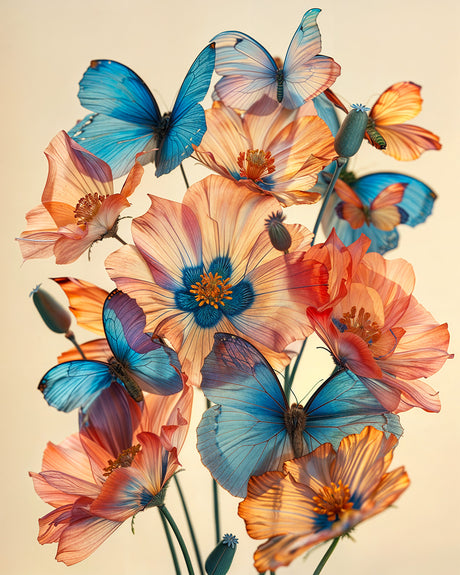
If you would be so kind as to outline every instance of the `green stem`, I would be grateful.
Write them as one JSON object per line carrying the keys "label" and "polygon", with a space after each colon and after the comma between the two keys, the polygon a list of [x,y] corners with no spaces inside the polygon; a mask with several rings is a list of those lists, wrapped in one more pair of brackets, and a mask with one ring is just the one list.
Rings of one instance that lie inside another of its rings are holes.
{"label": "green stem", "polygon": [[190,187],[189,184],[188,180],[185,173],[182,163],[181,162],[180,167],[185,183],[187,190]]}
{"label": "green stem", "polygon": [[123,245],[127,245],[127,242],[122,239],[119,235],[115,233],[112,237],[116,239]]}
{"label": "green stem", "polygon": [[181,572],[177,556],[172,538],[169,530],[169,526],[165,518],[161,512],[161,508],[158,508],[163,526],[165,531],[166,536],[174,565],[176,575],[181,575]]}
{"label": "green stem", "polygon": [[287,382],[285,382],[285,392],[286,398],[289,402],[289,397],[292,386],[300,361],[302,355],[306,345],[307,339],[305,339],[302,344],[301,348],[295,360],[293,368],[291,373]]}
{"label": "green stem", "polygon": [[290,389],[289,385],[290,379],[290,365],[285,366],[284,379],[284,390],[287,400],[289,397]]}
{"label": "green stem", "polygon": [[71,341],[78,351],[84,360],[86,360],[87,359],[82,349],[78,343],[73,332],[70,329],[65,335],[65,337]]}
{"label": "green stem", "polygon": [[181,488],[177,474],[174,474],[174,479],[182,504],[188,526],[194,549],[197,561],[201,575],[204,575],[204,571],[202,565],[202,560],[191,519],[182,489]]}
{"label": "green stem", "polygon": [[338,537],[334,539],[321,560],[314,572],[313,575],[319,575],[329,558],[332,554],[339,541],[340,537]]}
{"label": "green stem", "polygon": [[174,533],[181,549],[187,568],[189,575],[194,575],[194,571],[187,548],[180,532],[176,524],[171,515],[164,504],[158,506],[160,511],[168,522]]}
{"label": "green stem", "polygon": [[336,165],[334,173],[330,181],[325,195],[323,199],[322,205],[319,213],[317,217],[313,231],[313,237],[311,243],[312,246],[315,241],[318,229],[321,221],[328,202],[334,188],[336,182],[338,178],[343,167],[346,165],[347,159],[339,157],[336,161]]}
{"label": "green stem", "polygon": [[[221,537],[220,536],[220,517],[219,508],[218,491],[218,487],[217,482],[213,478],[213,492],[214,514],[215,533],[216,537],[216,545],[220,542]],[[211,402],[206,398],[206,407],[208,410],[211,406]]]}

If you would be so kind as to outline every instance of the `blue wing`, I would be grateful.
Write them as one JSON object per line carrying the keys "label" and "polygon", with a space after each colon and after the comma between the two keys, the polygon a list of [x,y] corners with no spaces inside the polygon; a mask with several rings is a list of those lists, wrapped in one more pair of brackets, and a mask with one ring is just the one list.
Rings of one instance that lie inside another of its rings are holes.
{"label": "blue wing", "polygon": [[309,452],[324,443],[331,443],[335,449],[344,437],[350,434],[360,433],[364,427],[369,425],[386,432],[394,434],[399,438],[403,431],[398,416],[387,411],[356,375],[348,370],[344,370],[329,378],[315,393],[304,408],[306,415],[306,423],[303,435]]}
{"label": "blue wing", "polygon": [[169,119],[168,127],[155,158],[157,177],[170,172],[193,153],[193,145],[198,146],[206,130],[206,123],[204,110],[199,103],[204,99],[208,91],[215,64],[215,44],[209,44],[197,57],[188,72],[182,84]]}
{"label": "blue wing", "polygon": [[133,164],[136,154],[143,151],[148,144],[155,136],[163,123],[157,103],[147,86],[134,71],[120,63],[109,60],[96,60],[91,62],[80,83],[79,98],[82,105],[93,113],[85,118],[69,131],[69,135],[85,148],[107,162],[111,168],[115,178],[129,171]]}
{"label": "blue wing", "polygon": [[202,372],[202,390],[209,400],[218,404],[206,411],[198,427],[198,448],[203,462],[216,480],[234,496],[245,497],[248,479],[252,476],[270,470],[279,469],[284,461],[292,456],[292,449],[284,421],[284,413],[287,408],[286,400],[273,370],[256,349],[246,341],[228,334],[216,334],[214,348],[205,360]]}
{"label": "blue wing", "polygon": [[[103,310],[103,321],[107,340],[117,362],[122,365],[128,377],[132,379],[142,390],[162,395],[170,395],[181,391],[183,386],[180,364],[174,351],[156,341],[153,341],[151,336],[145,333],[145,315],[133,298],[115,289],[107,298]],[[119,378],[127,385],[122,376]]]}
{"label": "blue wing", "polygon": [[[383,172],[370,174],[358,179],[350,185],[359,197],[363,204],[369,206],[376,196],[391,184],[400,183],[406,183],[403,199],[398,205],[408,215],[408,219],[404,223],[413,227],[424,222],[431,213],[436,196],[435,192],[424,183],[410,176],[397,173]],[[322,224],[327,236],[333,227],[344,244],[349,245],[358,239],[362,232],[371,239],[371,245],[368,251],[384,254],[388,251],[397,247],[399,242],[399,234],[396,228],[390,231],[379,230],[371,224],[354,230],[346,220],[341,219],[337,214],[335,208],[341,201],[337,194],[333,194],[327,207]]]}
{"label": "blue wing", "polygon": [[101,362],[80,360],[60,364],[54,367],[45,374],[41,380],[38,387],[43,393],[45,399],[49,405],[61,411],[68,412],[80,406],[84,412],[105,388],[109,387],[113,379],[107,365]]}

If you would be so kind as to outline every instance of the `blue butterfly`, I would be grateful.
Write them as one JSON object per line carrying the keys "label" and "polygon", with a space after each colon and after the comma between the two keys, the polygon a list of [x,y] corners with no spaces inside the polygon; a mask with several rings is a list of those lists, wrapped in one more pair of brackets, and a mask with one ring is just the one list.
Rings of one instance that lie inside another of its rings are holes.
{"label": "blue butterfly", "polygon": [[219,34],[212,39],[216,46],[216,72],[223,77],[217,83],[215,89],[218,96],[226,105],[243,110],[247,109],[263,96],[267,96],[275,102],[280,102],[286,108],[295,109],[322,92],[332,84],[340,73],[340,66],[331,58],[319,54],[321,47],[321,37],[316,21],[320,9],[311,9],[305,13],[300,24],[295,33],[288,48],[283,66],[278,64],[265,48],[248,35],[235,31],[227,31]]}
{"label": "blue butterfly", "polygon": [[113,290],[106,299],[103,309],[103,324],[108,344],[113,355],[107,362],[83,359],[65,362],[54,367],[44,375],[38,386],[48,404],[62,411],[67,412],[80,407],[85,412],[102,391],[110,386],[113,381],[118,381],[136,401],[142,401],[143,397],[142,390],[162,395],[170,395],[181,391],[183,385],[180,365],[175,352],[157,341],[153,341],[150,335],[144,333],[145,323],[145,316],[141,309],[133,299],[118,290]]}
{"label": "blue butterfly", "polygon": [[187,73],[171,112],[161,115],[157,102],[147,86],[135,72],[122,64],[109,60],[93,60],[80,82],[79,98],[82,105],[93,112],[87,116],[69,131],[69,135],[86,149],[109,164],[114,178],[124,175],[131,169],[138,153],[151,150],[140,157],[141,164],[155,160],[157,177],[170,172],[194,152],[192,145],[199,145],[206,130],[205,112],[199,103],[203,100],[208,90],[214,68],[215,56],[215,45],[210,43],[198,56]]}
{"label": "blue butterfly", "polygon": [[[346,245],[350,245],[363,233],[372,240],[368,251],[383,254],[399,245],[399,235],[396,226],[403,223],[413,227],[425,221],[431,213],[436,196],[434,191],[418,179],[400,173],[375,173],[356,179],[351,172],[347,172],[349,184],[339,180],[336,185],[335,191],[328,204],[322,222],[323,230],[327,236],[334,227],[341,241]],[[398,198],[397,188],[399,184],[401,190]]]}
{"label": "blue butterfly", "polygon": [[246,495],[247,482],[251,476],[261,474],[269,470],[280,470],[284,461],[309,453],[322,444],[328,442],[337,448],[342,438],[350,434],[361,432],[364,427],[368,425],[400,437],[403,431],[398,416],[387,412],[360,380],[348,370],[341,371],[324,382],[308,401],[305,407],[295,404],[289,407],[284,393],[271,367],[264,358],[251,344],[236,336],[225,334],[216,334],[214,348],[204,362],[201,388],[208,399],[217,404],[206,411],[198,427],[198,447],[202,461],[217,481],[234,496],[242,497]]}

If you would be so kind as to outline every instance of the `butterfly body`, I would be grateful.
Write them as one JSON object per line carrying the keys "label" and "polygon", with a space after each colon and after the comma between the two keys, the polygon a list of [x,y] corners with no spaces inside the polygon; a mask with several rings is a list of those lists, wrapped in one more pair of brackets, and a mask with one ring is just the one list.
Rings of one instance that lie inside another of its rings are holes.
{"label": "butterfly body", "polygon": [[114,357],[112,356],[108,361],[108,365],[109,371],[112,375],[114,380],[118,380],[122,382],[129,394],[135,401],[139,402],[143,401],[143,394],[141,389],[139,385],[134,381],[130,375],[129,370],[129,366],[125,365]]}
{"label": "butterfly body", "polygon": [[290,440],[295,458],[302,456],[305,449],[305,441],[303,435],[306,423],[306,414],[303,406],[299,404],[292,404],[284,413],[284,421]]}

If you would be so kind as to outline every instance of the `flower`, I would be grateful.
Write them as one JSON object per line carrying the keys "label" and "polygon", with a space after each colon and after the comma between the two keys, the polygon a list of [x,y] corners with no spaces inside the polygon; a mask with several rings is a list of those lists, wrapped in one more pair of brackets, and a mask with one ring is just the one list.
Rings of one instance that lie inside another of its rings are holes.
{"label": "flower", "polygon": [[58,542],[56,559],[69,566],[85,559],[128,518],[149,507],[162,504],[167,483],[180,466],[177,456],[185,440],[191,413],[192,389],[185,384],[182,392],[168,397],[145,394],[143,410],[117,385],[113,385],[102,392],[89,409],[80,432],[71,436],[58,445],[49,443],[44,453],[41,473],[30,473],[37,494],[55,509],[40,519],[38,541],[42,544]]}
{"label": "flower", "polygon": [[269,472],[250,478],[247,497],[239,504],[238,514],[245,520],[248,533],[254,539],[269,539],[257,549],[254,555],[256,569],[260,572],[268,570],[275,571],[278,567],[289,565],[291,561],[318,543],[347,534],[359,523],[383,511],[396,500],[409,484],[409,479],[403,467],[387,472],[397,440],[392,434],[387,439],[384,433],[367,426],[360,434],[349,435],[342,440],[336,452],[329,443],[321,445],[313,452],[300,458],[285,462],[283,472]]}
{"label": "flower", "polygon": [[[403,259],[387,260],[377,253],[365,253],[371,241],[363,235],[348,247],[344,246],[333,231],[324,244],[319,244],[312,249],[311,256],[330,266],[330,285],[334,290],[335,298],[332,306],[321,309],[307,308],[307,314],[314,330],[329,348],[338,364],[353,371],[375,395],[382,405],[390,411],[399,412],[415,407],[434,412],[440,411],[440,402],[437,394],[430,386],[419,380],[437,372],[451,355],[447,351],[449,340],[447,324],[440,325],[412,294],[415,282],[415,277],[412,266]],[[342,266],[336,264],[343,258]]]}
{"label": "flower", "polygon": [[[199,147],[195,148],[194,156],[202,163],[221,175],[243,183],[259,193],[270,194],[284,206],[306,203],[313,203],[319,200],[320,194],[306,191],[316,184],[318,173],[335,159],[337,155],[334,149],[334,139],[326,123],[316,115],[303,116],[304,111],[294,112],[279,105],[273,110],[271,101],[263,97],[242,116],[219,101],[214,103],[212,109],[206,111],[207,130]],[[313,113],[314,108],[311,104],[308,109]]]}
{"label": "flower", "polygon": [[114,195],[111,169],[108,165],[73,141],[65,132],[61,131],[53,139],[45,151],[49,164],[48,178],[42,197],[42,203],[26,215],[28,226],[18,239],[24,260],[55,256],[57,264],[65,264],[73,262],[98,240],[116,235],[118,218],[121,212],[130,205],[127,199],[139,184],[143,173],[143,167],[137,162],[129,174],[121,192]]}
{"label": "flower", "polygon": [[150,195],[152,205],[145,215],[134,219],[132,233],[136,247],[126,246],[111,254],[106,261],[107,271],[119,289],[136,299],[146,315],[146,330],[168,341],[178,354],[183,370],[194,384],[199,384],[203,359],[212,350],[214,333],[223,332],[241,336],[257,347],[271,363],[283,367],[290,360],[283,350],[292,341],[305,338],[310,332],[305,317],[306,306],[323,305],[327,299],[327,275],[325,266],[309,258],[310,231],[300,225],[287,225],[292,241],[290,253],[283,255],[272,246],[264,221],[279,205],[273,198],[255,193],[227,179],[212,175],[193,185],[186,193],[182,204]]}

